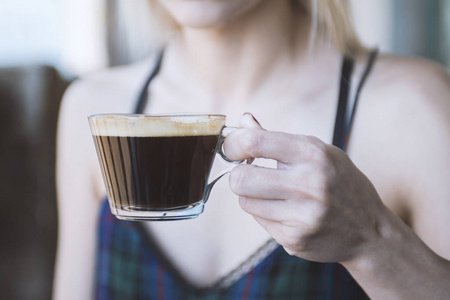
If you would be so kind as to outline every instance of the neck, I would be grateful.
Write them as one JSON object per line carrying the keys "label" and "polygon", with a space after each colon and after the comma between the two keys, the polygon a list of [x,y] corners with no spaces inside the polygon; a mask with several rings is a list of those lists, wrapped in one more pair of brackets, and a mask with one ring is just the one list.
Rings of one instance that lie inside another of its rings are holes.
{"label": "neck", "polygon": [[295,61],[299,61],[299,56],[306,54],[308,47],[309,20],[307,15],[299,9],[294,9],[289,1],[278,1],[264,1],[248,13],[219,28],[203,29],[183,28],[179,40],[174,44],[173,51],[178,67],[182,66],[189,75],[190,79],[201,84],[203,90],[213,99],[229,99],[227,101],[249,99],[263,87],[267,86],[268,81],[277,77]]}

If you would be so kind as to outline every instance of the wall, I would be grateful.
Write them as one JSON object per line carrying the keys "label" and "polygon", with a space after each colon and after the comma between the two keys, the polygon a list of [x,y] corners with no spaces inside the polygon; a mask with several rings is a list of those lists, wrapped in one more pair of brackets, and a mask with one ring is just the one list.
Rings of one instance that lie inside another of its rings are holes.
{"label": "wall", "polygon": [[[146,9],[141,0],[60,0],[0,0],[0,66],[22,65],[32,63],[43,63],[53,65],[68,76],[79,76],[106,67],[109,62],[107,50],[107,33],[113,31],[118,35],[117,39],[122,45],[127,41],[137,41],[149,22],[144,22],[145,14],[130,16],[129,5],[142,5],[141,11]],[[421,55],[433,58],[450,67],[450,37],[450,0],[378,0],[374,1],[364,0],[350,0],[353,9],[356,29],[365,44],[373,47],[377,46],[383,51],[396,53]],[[140,21],[145,26],[136,26],[137,29],[127,36],[121,23],[125,21],[133,23]],[[122,55],[126,56],[137,51],[134,47],[124,47],[121,51],[112,52],[113,56]],[[113,23],[109,24],[110,31],[105,27],[107,14],[111,19],[111,8],[116,9],[113,13]],[[113,61],[127,61],[117,57],[113,57]]]}
{"label": "wall", "polygon": [[107,66],[104,0],[0,0],[0,66],[12,66],[32,64],[46,64],[54,66],[69,77],[81,75]]}

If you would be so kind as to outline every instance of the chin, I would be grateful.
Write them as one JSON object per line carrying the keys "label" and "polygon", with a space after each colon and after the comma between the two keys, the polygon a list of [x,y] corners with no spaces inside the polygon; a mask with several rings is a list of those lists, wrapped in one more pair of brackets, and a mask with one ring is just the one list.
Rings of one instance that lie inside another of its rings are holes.
{"label": "chin", "polygon": [[266,0],[159,0],[172,17],[176,20],[179,25],[183,27],[200,28],[208,28],[221,27],[231,22],[234,18],[252,9],[258,3]]}

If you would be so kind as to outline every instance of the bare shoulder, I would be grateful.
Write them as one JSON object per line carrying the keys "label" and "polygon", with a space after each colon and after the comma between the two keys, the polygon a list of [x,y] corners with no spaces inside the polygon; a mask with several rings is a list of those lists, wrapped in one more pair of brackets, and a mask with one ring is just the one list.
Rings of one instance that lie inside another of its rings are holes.
{"label": "bare shoulder", "polygon": [[140,87],[144,82],[154,63],[151,59],[127,66],[112,68],[89,75],[74,82],[68,89],[64,96],[59,114],[57,148],[58,182],[59,189],[66,194],[73,193],[74,185],[72,181],[78,175],[80,184],[87,178],[87,186],[93,186],[98,195],[104,194],[101,178],[87,117],[92,114],[107,113],[123,113],[132,112]]}
{"label": "bare shoulder", "polygon": [[393,150],[406,144],[406,137],[417,136],[423,134],[433,126],[441,132],[445,131],[445,125],[450,125],[450,76],[448,71],[441,66],[426,59],[399,56],[386,54],[382,54],[377,57],[372,70],[361,92],[354,128],[354,134],[370,134],[371,140],[382,146],[385,142],[389,142],[389,148]]}
{"label": "bare shoulder", "polygon": [[[148,73],[151,71],[155,58],[152,57],[147,60],[130,65],[111,68],[93,73],[75,81],[68,88],[63,98],[60,110],[58,127],[61,134],[69,134],[73,137],[82,136],[86,136],[90,137],[90,133],[87,120],[88,116],[93,114],[108,113],[123,113],[132,112],[140,86],[144,83]],[[80,138],[80,142],[85,139]]]}
{"label": "bare shoulder", "polygon": [[140,87],[144,82],[154,63],[154,56],[143,61],[130,65],[115,67],[96,72],[83,77],[73,82],[67,91],[62,102],[68,102],[68,105],[71,105],[88,110],[93,113],[110,111],[118,108],[122,112],[127,112],[131,108],[134,98]]}
{"label": "bare shoulder", "polygon": [[[372,181],[391,207],[410,206],[411,202],[407,204],[397,201],[401,199],[411,198],[429,199],[433,197],[437,199],[436,193],[439,189],[428,188],[438,184],[448,176],[442,166],[450,164],[448,153],[450,153],[450,77],[447,70],[439,65],[424,59],[387,55],[379,55],[362,91],[353,129],[350,150],[355,162]],[[429,174],[424,178],[423,174]]]}
{"label": "bare shoulder", "polygon": [[104,70],[75,81],[69,88],[64,97],[59,116],[57,147],[57,182],[59,227],[58,246],[58,254],[55,272],[54,296],[59,299],[88,299],[94,283],[95,247],[97,220],[101,202],[106,195],[87,118],[90,114],[113,112],[129,112],[134,102],[134,96],[138,87],[145,79],[146,73],[151,71],[152,61],[146,61],[134,65]]}
{"label": "bare shoulder", "polygon": [[395,93],[391,96],[396,96],[407,95],[417,100],[437,101],[449,95],[442,93],[450,89],[450,76],[448,71],[438,64],[426,59],[400,56],[384,54],[377,58],[373,71],[368,82],[367,89],[376,94],[381,93]]}
{"label": "bare shoulder", "polygon": [[[414,136],[426,134],[429,129],[444,135],[450,127],[450,75],[446,69],[437,64],[425,59],[387,55],[380,55],[375,64],[361,95],[361,114],[368,118],[376,118],[377,122],[372,124],[383,130],[388,130],[402,138],[396,140],[404,145],[408,136]],[[396,146],[395,141],[390,141],[391,146]],[[370,123],[363,126],[371,128]],[[385,135],[386,132],[379,132]]]}
{"label": "bare shoulder", "polygon": [[[362,91],[356,118],[361,122],[359,129],[365,130],[376,136],[380,135],[380,143],[392,134],[396,134],[398,139],[390,141],[391,148],[396,146],[396,141],[404,143],[407,136],[424,134],[432,126],[436,126],[434,130],[440,129],[439,132],[445,132],[445,125],[450,125],[450,76],[447,70],[441,66],[425,59],[405,57],[390,55],[379,55]],[[355,131],[359,128],[355,125]]]}

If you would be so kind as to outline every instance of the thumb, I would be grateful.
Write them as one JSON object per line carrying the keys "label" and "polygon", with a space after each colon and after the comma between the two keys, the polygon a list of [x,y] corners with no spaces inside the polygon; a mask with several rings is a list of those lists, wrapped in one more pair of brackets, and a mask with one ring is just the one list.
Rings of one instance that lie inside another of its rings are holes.
{"label": "thumb", "polygon": [[245,113],[244,113],[239,122],[239,127],[243,128],[254,129],[262,129],[262,127],[255,117],[251,113],[247,112]]}

